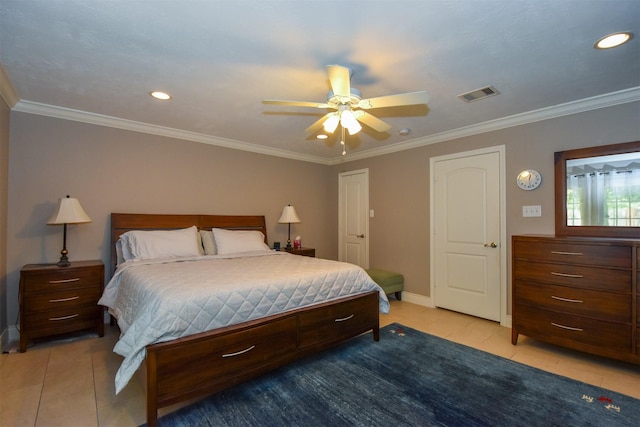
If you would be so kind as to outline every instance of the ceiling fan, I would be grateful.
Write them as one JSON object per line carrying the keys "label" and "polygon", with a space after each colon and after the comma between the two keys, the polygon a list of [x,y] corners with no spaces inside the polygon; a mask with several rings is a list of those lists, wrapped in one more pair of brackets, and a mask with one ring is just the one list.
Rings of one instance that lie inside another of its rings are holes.
{"label": "ceiling fan", "polygon": [[[351,69],[338,65],[328,65],[327,72],[331,87],[326,102],[317,102],[274,100],[263,100],[263,103],[268,104],[328,109],[335,110],[327,113],[304,131],[311,135],[322,128],[327,132],[333,133],[340,124],[342,128],[342,138],[341,143],[344,148],[344,134],[345,128],[351,136],[357,133],[362,129],[361,123],[379,132],[385,132],[392,128],[389,124],[379,119],[365,110],[378,108],[425,104],[430,100],[427,91],[422,91],[363,99],[360,91],[350,86]],[[343,147],[343,156],[345,152]]]}

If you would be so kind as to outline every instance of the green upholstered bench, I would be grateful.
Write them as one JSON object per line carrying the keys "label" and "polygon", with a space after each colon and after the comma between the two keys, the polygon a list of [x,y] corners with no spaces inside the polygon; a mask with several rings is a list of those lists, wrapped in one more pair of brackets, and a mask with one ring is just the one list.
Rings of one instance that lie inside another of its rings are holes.
{"label": "green upholstered bench", "polygon": [[404,287],[404,280],[402,274],[398,273],[374,268],[366,270],[370,277],[388,294],[395,293],[396,300],[401,300],[401,293]]}

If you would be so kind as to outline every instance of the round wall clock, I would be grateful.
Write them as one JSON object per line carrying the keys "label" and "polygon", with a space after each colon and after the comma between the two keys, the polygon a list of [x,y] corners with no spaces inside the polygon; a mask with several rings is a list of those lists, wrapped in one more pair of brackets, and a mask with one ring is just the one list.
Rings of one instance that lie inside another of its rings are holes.
{"label": "round wall clock", "polygon": [[518,174],[516,180],[519,187],[524,190],[533,190],[537,188],[541,184],[542,178],[540,173],[531,169],[527,169],[529,170],[524,170]]}

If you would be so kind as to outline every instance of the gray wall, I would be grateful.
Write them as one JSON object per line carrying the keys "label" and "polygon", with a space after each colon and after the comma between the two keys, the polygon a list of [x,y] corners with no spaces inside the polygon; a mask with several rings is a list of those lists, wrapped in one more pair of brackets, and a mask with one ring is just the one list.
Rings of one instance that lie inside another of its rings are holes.
{"label": "gray wall", "polygon": [[[7,258],[5,255],[7,251],[7,205],[8,189],[9,145],[9,133],[10,111],[8,105],[0,95],[0,338],[5,334],[8,326],[7,307]],[[0,339],[0,348],[5,339]]]}
{"label": "gray wall", "polygon": [[[270,241],[286,241],[286,226],[276,222],[285,204],[293,203],[303,222],[292,226],[292,235],[301,234],[304,246],[316,247],[318,257],[337,258],[337,186],[338,172],[366,168],[370,170],[370,206],[377,212],[370,225],[370,265],[402,271],[406,279],[406,290],[424,296],[429,296],[429,161],[430,157],[498,145],[506,145],[507,201],[507,234],[553,233],[553,153],[559,150],[640,140],[640,103],[636,102],[478,135],[368,159],[327,166],[250,153],[197,143],[16,112],[11,113],[6,259],[7,317],[11,326],[17,317],[19,270],[24,263],[57,262],[62,242],[62,228],[45,224],[58,198],[68,194],[79,199],[93,221],[89,224],[69,226],[68,245],[71,260],[98,259],[109,262],[109,212],[248,214],[265,214]],[[524,168],[535,168],[543,174],[543,186],[532,192],[520,191],[515,184],[515,175]],[[521,218],[521,205],[542,204],[543,216],[539,218]]]}
{"label": "gray wall", "polygon": [[[370,265],[402,272],[405,278],[405,290],[422,295],[429,295],[430,219],[429,158],[492,146],[504,145],[506,153],[506,210],[508,243],[512,234],[554,233],[554,202],[553,153],[562,150],[640,140],[640,103],[636,102],[481,134],[378,157],[343,164],[334,167],[332,186],[337,186],[337,173],[344,171],[369,168],[370,180],[370,208],[375,210],[375,217],[370,220]],[[516,186],[515,177],[522,169],[537,169],[543,176],[543,183],[534,191],[523,191]],[[522,218],[522,205],[542,205],[542,218]]]}

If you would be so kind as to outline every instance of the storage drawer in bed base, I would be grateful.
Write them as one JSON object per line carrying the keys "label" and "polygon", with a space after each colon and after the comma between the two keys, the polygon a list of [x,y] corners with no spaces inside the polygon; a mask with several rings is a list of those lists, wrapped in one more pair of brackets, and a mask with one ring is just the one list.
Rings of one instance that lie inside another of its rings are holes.
{"label": "storage drawer in bed base", "polygon": [[[190,336],[167,342],[147,346],[146,366],[147,374],[147,426],[156,426],[158,409],[170,405],[217,392],[287,364],[297,359],[325,349],[365,332],[372,331],[374,340],[379,341],[379,294],[377,290],[364,294],[236,325]],[[315,326],[319,333],[310,333]]]}

